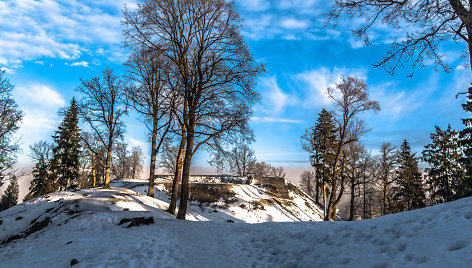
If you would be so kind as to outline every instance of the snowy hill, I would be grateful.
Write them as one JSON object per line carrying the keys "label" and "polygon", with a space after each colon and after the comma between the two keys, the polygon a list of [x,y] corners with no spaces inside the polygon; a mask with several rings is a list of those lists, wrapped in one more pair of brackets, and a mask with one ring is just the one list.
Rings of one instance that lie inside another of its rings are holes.
{"label": "snowy hill", "polygon": [[[308,221],[321,221],[323,216],[323,210],[308,196],[302,192],[295,186],[289,182],[283,179],[271,179],[270,183],[266,181],[257,181],[252,184],[241,184],[221,183],[213,181],[203,180],[194,180],[190,185],[190,197],[191,201],[188,210],[190,213],[189,219],[201,221],[209,220],[214,221],[223,221],[232,220],[236,222],[258,223],[263,222]],[[122,187],[130,189],[141,194],[146,195],[148,182],[145,180],[125,180],[121,181],[115,181],[110,184],[115,187]],[[156,179],[155,198],[164,202],[168,203],[170,200],[171,181],[164,179]]]}
{"label": "snowy hill", "polygon": [[117,187],[107,190],[97,189],[55,193],[26,202],[0,213],[0,267],[68,267],[73,262],[78,262],[75,267],[304,267],[468,267],[472,261],[472,197],[415,211],[386,216],[371,220],[352,222],[274,222],[254,224],[211,221],[209,216],[220,213],[197,213],[194,206],[191,212],[194,220],[202,219],[206,221],[180,221],[163,211],[167,204],[163,201],[141,195],[130,189]]}

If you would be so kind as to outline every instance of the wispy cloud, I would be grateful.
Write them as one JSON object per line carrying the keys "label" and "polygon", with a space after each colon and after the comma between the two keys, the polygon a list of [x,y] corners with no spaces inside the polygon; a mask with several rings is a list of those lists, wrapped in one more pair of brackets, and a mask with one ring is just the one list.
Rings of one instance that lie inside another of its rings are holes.
{"label": "wispy cloud", "polygon": [[42,0],[35,1],[31,0],[24,0],[20,1],[0,1],[0,24],[2,28],[0,32],[0,64],[13,68],[20,67],[22,62],[44,58],[57,58],[67,60],[74,60],[79,58],[85,53],[91,53],[104,46],[111,54],[121,50],[121,10],[126,2],[133,4],[135,1],[131,0],[90,2],[85,2],[77,0],[62,1]]}
{"label": "wispy cloud", "polygon": [[29,104],[40,105],[44,107],[49,106],[55,107],[59,107],[65,105],[65,101],[61,95],[56,91],[45,85],[39,84],[34,84],[27,87],[23,87],[18,89],[18,94],[22,101]]}
{"label": "wispy cloud", "polygon": [[302,120],[287,119],[283,118],[267,117],[258,117],[256,116],[251,118],[251,121],[256,122],[262,122],[279,123],[283,123],[300,124],[305,122]]}
{"label": "wispy cloud", "polygon": [[306,107],[315,107],[329,105],[331,101],[326,92],[328,88],[334,88],[338,82],[340,82],[342,76],[353,76],[358,78],[367,79],[367,71],[363,69],[357,69],[335,68],[329,69],[325,67],[321,68],[294,75],[293,78],[300,86],[303,100],[303,105]]}
{"label": "wispy cloud", "polygon": [[284,92],[279,86],[277,82],[277,79],[274,75],[269,77],[265,77],[261,79],[259,83],[262,94],[262,104],[264,112],[272,114],[278,114],[282,113],[287,106],[294,104],[298,101],[291,95]]}
{"label": "wispy cloud", "polygon": [[288,18],[281,21],[281,26],[286,29],[304,29],[308,27],[309,26],[309,22],[305,20],[301,20],[292,18]]}
{"label": "wispy cloud", "polygon": [[78,66],[85,67],[89,67],[89,63],[85,61],[80,61],[78,62],[74,62],[69,65],[72,66]]}

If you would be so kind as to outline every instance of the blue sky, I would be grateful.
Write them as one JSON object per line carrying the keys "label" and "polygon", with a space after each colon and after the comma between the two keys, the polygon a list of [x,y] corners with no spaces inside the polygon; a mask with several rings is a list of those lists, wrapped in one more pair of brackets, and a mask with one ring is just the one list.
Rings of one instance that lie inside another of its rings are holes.
{"label": "blue sky", "polygon": [[[352,75],[366,79],[371,98],[379,101],[382,109],[379,113],[366,113],[363,117],[372,131],[362,139],[374,154],[384,140],[397,145],[405,138],[410,141],[414,150],[418,151],[429,142],[429,133],[433,131],[435,124],[443,128],[449,123],[456,129],[462,128],[460,118],[467,115],[460,109],[465,97],[454,98],[457,92],[464,91],[472,80],[471,71],[463,66],[467,60],[462,57],[464,46],[446,43],[440,48],[446,56],[445,60],[452,68],[450,72],[437,71],[431,66],[416,71],[414,77],[407,77],[411,69],[399,70],[393,77],[382,70],[371,67],[388,51],[396,32],[383,25],[377,25],[373,30],[373,45],[366,47],[351,35],[351,27],[363,23],[361,19],[342,18],[337,29],[323,28],[325,18],[322,14],[327,11],[329,1],[309,0],[278,1],[244,0],[237,3],[238,9],[246,24],[243,34],[256,60],[265,64],[268,72],[258,79],[257,89],[263,97],[261,103],[254,107],[254,117],[251,123],[256,135],[256,141],[253,145],[258,160],[284,166],[294,180],[302,170],[309,168],[308,156],[301,148],[300,136],[315,122],[317,113],[323,108],[330,108],[330,103],[324,92],[328,86],[333,86],[341,75]],[[5,68],[11,81],[15,86],[14,95],[25,115],[19,134],[23,151],[20,157],[20,165],[28,165],[31,161],[27,156],[27,147],[38,140],[49,139],[60,122],[57,110],[67,104],[75,94],[74,90],[79,84],[79,79],[96,76],[107,66],[122,74],[125,69],[121,64],[126,60],[127,52],[122,46],[120,10],[126,2],[132,9],[136,2],[111,0],[99,1],[59,0],[16,0],[0,2],[0,67]],[[143,125],[135,119],[133,112],[127,120],[126,140],[129,144],[142,146],[145,152],[149,152]],[[205,153],[200,153],[193,162],[197,172],[208,172]]]}

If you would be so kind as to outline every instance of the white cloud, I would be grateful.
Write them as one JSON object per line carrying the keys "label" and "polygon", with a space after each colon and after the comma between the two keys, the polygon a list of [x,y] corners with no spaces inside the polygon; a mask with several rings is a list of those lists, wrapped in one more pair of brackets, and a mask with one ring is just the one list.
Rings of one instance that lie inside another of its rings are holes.
{"label": "white cloud", "polygon": [[44,66],[44,61],[34,61],[34,63]]}
{"label": "white cloud", "polygon": [[19,96],[26,105],[38,105],[44,107],[53,107],[57,108],[65,105],[65,101],[61,95],[56,91],[52,89],[45,85],[39,84],[34,84],[26,88],[23,87],[18,89]]}
{"label": "white cloud", "polygon": [[297,101],[294,97],[289,94],[284,93],[278,84],[275,75],[270,77],[266,77],[261,79],[259,83],[262,93],[262,103],[265,112],[272,114],[279,114],[284,111],[285,108],[289,105],[295,104]]}
{"label": "white cloud", "polygon": [[85,61],[78,61],[80,62],[75,62],[69,65],[72,66],[76,66],[89,67],[89,63]]}
{"label": "white cloud", "polygon": [[285,123],[289,123],[300,124],[305,122],[302,120],[287,119],[283,118],[267,117],[259,117],[255,116],[251,118],[251,121],[256,122],[268,122]]}
{"label": "white cloud", "polygon": [[305,20],[301,20],[290,18],[288,18],[281,21],[281,26],[286,29],[304,29],[308,27],[309,26],[309,22]]}
{"label": "white cloud", "polygon": [[[125,1],[132,5],[137,1],[131,0],[109,1],[85,1],[73,0],[63,1],[41,0],[36,1],[30,0],[14,1],[0,2],[0,24],[2,28],[0,32],[0,64],[13,68],[21,67],[21,62],[35,60],[41,58],[56,58],[68,60],[75,60],[85,53],[91,54],[103,47],[107,48],[107,52],[111,54],[123,50],[121,46],[121,10]],[[113,58],[108,53],[106,57]]]}
{"label": "white cloud", "polygon": [[139,146],[142,150],[146,149],[149,143],[147,143],[143,141],[135,139],[130,137],[129,139],[129,143],[131,147]]}
{"label": "white cloud", "polygon": [[303,105],[306,107],[314,107],[328,105],[330,104],[331,100],[326,93],[328,88],[334,88],[338,82],[340,82],[342,76],[352,76],[366,80],[366,71],[363,69],[356,69],[334,68],[331,70],[325,67],[318,69],[294,75],[293,77],[300,85],[301,90],[304,95],[301,99],[304,99]]}

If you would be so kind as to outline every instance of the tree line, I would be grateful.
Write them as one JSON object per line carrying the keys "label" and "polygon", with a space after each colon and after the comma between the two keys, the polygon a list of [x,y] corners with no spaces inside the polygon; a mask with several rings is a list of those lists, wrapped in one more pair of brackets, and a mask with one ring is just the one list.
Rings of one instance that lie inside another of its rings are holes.
{"label": "tree line", "polygon": [[[398,148],[387,142],[383,142],[376,156],[367,151],[364,144],[359,139],[366,130],[364,122],[350,112],[356,110],[355,102],[347,101],[356,99],[356,95],[366,91],[365,83],[349,77],[336,85],[337,95],[329,94],[335,103],[333,111],[321,110],[314,126],[310,127],[302,137],[303,147],[310,155],[310,159],[313,170],[305,171],[301,176],[301,188],[324,208],[324,220],[335,220],[338,207],[342,198],[348,194],[348,216],[343,215],[346,219],[367,218],[416,209],[451,201],[472,195],[472,119],[468,118],[462,120],[465,127],[459,131],[452,129],[449,125],[445,130],[435,125],[435,132],[430,135],[431,141],[418,156],[412,151],[409,142],[405,139]],[[462,108],[472,115],[472,86],[467,93],[468,102]],[[366,108],[375,109],[379,108],[373,101],[371,106],[360,106]],[[423,169],[418,167],[420,161],[428,165]],[[367,97],[362,101],[367,103]],[[335,92],[334,88],[328,91]]]}

